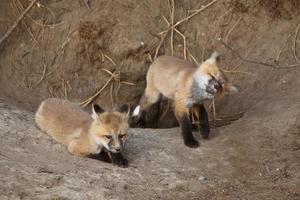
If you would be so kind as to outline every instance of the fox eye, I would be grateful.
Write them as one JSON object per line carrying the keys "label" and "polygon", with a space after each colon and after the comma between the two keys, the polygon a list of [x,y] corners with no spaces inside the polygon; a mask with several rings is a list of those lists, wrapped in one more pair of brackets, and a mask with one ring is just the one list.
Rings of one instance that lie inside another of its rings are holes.
{"label": "fox eye", "polygon": [[121,139],[126,135],[119,135],[119,138]]}
{"label": "fox eye", "polygon": [[112,136],[110,135],[106,135],[104,136],[108,139],[112,139]]}
{"label": "fox eye", "polygon": [[211,74],[210,74],[212,79],[210,80],[216,80],[215,76]]}

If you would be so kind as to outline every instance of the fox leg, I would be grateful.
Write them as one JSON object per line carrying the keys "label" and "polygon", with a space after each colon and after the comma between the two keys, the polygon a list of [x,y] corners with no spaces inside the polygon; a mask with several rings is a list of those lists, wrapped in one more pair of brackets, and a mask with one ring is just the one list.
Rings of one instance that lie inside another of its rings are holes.
{"label": "fox leg", "polygon": [[175,105],[175,115],[179,123],[182,133],[182,135],[184,142],[185,145],[192,148],[197,148],[199,145],[198,141],[195,139],[192,133],[192,124],[190,120],[188,110],[184,104],[184,103],[177,102]]}
{"label": "fox leg", "polygon": [[210,132],[210,128],[209,123],[208,114],[203,104],[199,104],[198,106],[199,118],[198,116],[199,123],[199,127],[200,133],[204,139],[208,139]]}
{"label": "fox leg", "polygon": [[100,153],[96,154],[89,154],[87,157],[89,158],[98,160],[103,161],[108,163],[112,163],[112,161],[109,155],[106,151],[102,150]]}
{"label": "fox leg", "polygon": [[192,120],[194,119],[198,120],[199,118],[199,112],[198,105],[194,105],[190,110],[190,117],[192,124],[193,131],[197,130],[198,132],[199,128],[199,123],[193,123],[196,122]]}
{"label": "fox leg", "polygon": [[136,120],[136,124],[138,124],[141,126],[145,126],[146,120],[146,113],[149,107],[154,104],[158,101],[160,96],[160,92],[155,88],[148,86],[147,86],[144,94],[140,100],[139,105],[134,109],[133,113],[133,117],[137,116]]}
{"label": "fox leg", "polygon": [[82,147],[80,144],[79,140],[78,139],[74,139],[69,143],[68,147],[68,151],[72,154],[78,156],[87,156],[89,153],[83,148]]}
{"label": "fox leg", "polygon": [[121,153],[116,153],[108,152],[109,157],[110,156],[112,163],[113,163],[121,167],[128,167],[128,160],[123,157]]}

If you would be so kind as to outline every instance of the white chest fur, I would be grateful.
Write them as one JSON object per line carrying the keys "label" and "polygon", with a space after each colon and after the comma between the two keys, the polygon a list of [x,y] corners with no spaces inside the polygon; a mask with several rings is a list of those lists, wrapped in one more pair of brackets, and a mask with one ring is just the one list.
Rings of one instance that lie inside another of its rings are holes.
{"label": "white chest fur", "polygon": [[92,134],[92,141],[90,142],[94,143],[94,144],[96,147],[95,153],[98,154],[96,153],[100,153],[103,147],[104,146],[106,146],[102,144],[104,143],[98,138],[100,137],[98,137],[94,134],[92,132],[91,136]]}
{"label": "white chest fur", "polygon": [[214,97],[214,95],[210,93],[207,92],[207,88],[209,84],[209,80],[207,76],[202,76],[197,74],[197,75],[194,76],[194,79],[190,89],[190,95],[186,100],[186,105],[189,107],[193,106],[194,104],[198,104],[203,102],[204,100],[209,99],[213,99]]}

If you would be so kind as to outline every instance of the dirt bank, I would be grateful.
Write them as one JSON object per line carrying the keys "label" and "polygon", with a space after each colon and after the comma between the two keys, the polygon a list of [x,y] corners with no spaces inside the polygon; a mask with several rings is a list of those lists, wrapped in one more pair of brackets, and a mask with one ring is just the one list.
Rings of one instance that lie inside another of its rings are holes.
{"label": "dirt bank", "polygon": [[[224,128],[214,129],[211,139],[201,142],[201,147],[197,149],[186,148],[181,141],[179,128],[167,129],[131,129],[129,141],[126,147],[126,154],[130,163],[130,167],[125,169],[119,168],[99,161],[71,156],[62,145],[53,143],[50,138],[35,128],[33,113],[13,108],[2,103],[0,107],[0,116],[1,140],[0,144],[1,168],[0,172],[1,182],[0,191],[1,199],[141,199],[264,199],[280,200],[285,199],[295,200],[300,198],[300,179],[299,164],[300,134],[299,130],[300,124],[295,119],[300,117],[298,96],[277,98],[271,105],[268,101],[262,101],[240,120]],[[198,139],[200,134],[195,133]]]}
{"label": "dirt bank", "polygon": [[[1,167],[0,172],[1,182],[0,191],[1,199],[228,199],[288,199],[295,200],[300,198],[300,168],[299,164],[300,136],[300,84],[299,80],[300,68],[292,67],[299,64],[300,40],[298,34],[299,28],[300,5],[298,0],[254,1],[219,0],[207,7],[189,20],[176,27],[186,37],[187,58],[193,62],[193,56],[199,63],[215,49],[223,54],[222,67],[226,73],[239,87],[240,93],[216,100],[216,114],[211,119],[243,112],[243,117],[231,124],[213,130],[211,139],[202,142],[199,149],[190,149],[182,145],[179,128],[165,129],[131,129],[129,142],[125,148],[131,167],[127,169],[122,169],[103,163],[88,159],[70,156],[62,145],[53,143],[47,136],[35,128],[33,118],[35,110],[42,99],[52,96],[67,98],[73,101],[83,102],[107,85],[93,101],[108,109],[123,103],[136,104],[145,86],[145,73],[155,55],[161,40],[159,33],[169,28],[162,15],[171,22],[170,7],[167,0],[153,1],[139,1],[135,0],[117,1],[106,0],[92,1],[81,0],[77,1],[68,0],[64,1],[40,1],[41,7],[35,6],[13,33],[0,47],[0,157]],[[15,20],[21,11],[30,3],[26,0],[0,2],[0,35],[2,36]],[[174,22],[181,20],[212,1],[206,0],[176,0],[174,10]],[[174,32],[173,45],[174,55],[184,57],[184,41],[180,34]],[[158,55],[171,54],[170,31],[159,48]],[[172,115],[167,115],[162,119],[149,126],[167,127],[173,124]]]}

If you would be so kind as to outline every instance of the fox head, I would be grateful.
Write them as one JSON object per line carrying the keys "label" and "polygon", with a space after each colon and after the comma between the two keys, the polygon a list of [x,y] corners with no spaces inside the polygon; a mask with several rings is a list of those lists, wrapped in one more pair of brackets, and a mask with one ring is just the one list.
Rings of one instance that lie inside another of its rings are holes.
{"label": "fox head", "polygon": [[202,87],[206,89],[207,92],[214,95],[215,94],[219,92],[222,94],[226,93],[230,93],[237,92],[238,90],[228,79],[223,72],[219,67],[220,63],[220,56],[217,52],[213,52],[211,56],[205,61],[200,65],[197,71],[197,74],[199,74],[201,78]]}
{"label": "fox head", "polygon": [[105,147],[109,152],[116,153],[120,152],[127,137],[129,127],[128,123],[129,113],[129,109],[127,105],[123,105],[118,111],[110,112],[105,112],[99,105],[95,104],[93,106],[93,112],[92,116],[94,120],[91,127],[90,132],[92,135],[92,139],[97,143],[95,144]]}

